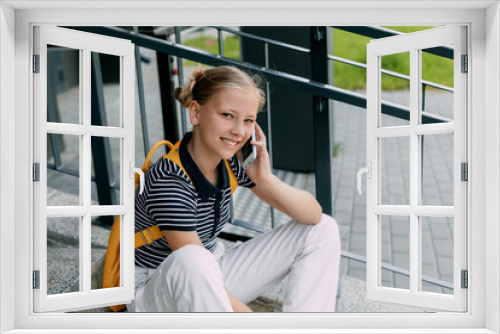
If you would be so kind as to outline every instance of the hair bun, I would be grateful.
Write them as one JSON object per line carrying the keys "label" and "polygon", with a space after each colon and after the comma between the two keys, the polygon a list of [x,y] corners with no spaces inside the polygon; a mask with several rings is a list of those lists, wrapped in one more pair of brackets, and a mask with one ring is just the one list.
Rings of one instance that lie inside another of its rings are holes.
{"label": "hair bun", "polygon": [[185,85],[181,87],[177,87],[174,92],[175,98],[179,101],[182,106],[187,108],[190,104],[193,99],[193,89],[196,83],[204,74],[204,70],[201,68],[196,68],[189,77],[189,81]]}

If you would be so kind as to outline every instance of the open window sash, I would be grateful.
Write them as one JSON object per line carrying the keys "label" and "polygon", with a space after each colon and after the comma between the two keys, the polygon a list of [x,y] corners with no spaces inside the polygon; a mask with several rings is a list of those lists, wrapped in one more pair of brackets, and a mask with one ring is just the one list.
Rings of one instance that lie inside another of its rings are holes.
{"label": "open window sash", "polygon": [[[467,75],[464,71],[462,60],[467,53],[466,40],[466,27],[452,26],[433,29],[391,37],[373,40],[367,45],[367,165],[370,169],[371,174],[367,181],[367,296],[370,300],[434,310],[467,311],[467,289],[462,287],[464,271],[467,270],[467,182],[461,181],[461,164],[467,162],[466,116],[467,112]],[[429,124],[422,124],[422,50],[444,46],[453,51],[453,119],[448,122]],[[441,293],[425,291],[422,287],[423,274],[422,263],[422,219],[449,217],[453,220],[452,238],[453,272],[452,293]],[[453,140],[453,206],[422,205],[422,139],[424,135],[441,135],[452,134]],[[381,57],[399,53],[409,53],[410,63],[410,119],[408,125],[383,127],[381,114],[382,104],[381,84],[382,78]],[[383,267],[382,262],[382,219],[395,216],[402,217],[409,223],[409,288],[399,288],[383,286],[382,281]],[[405,185],[409,191],[409,205],[383,205],[381,199],[381,141],[387,138],[404,138],[405,143],[409,141],[409,183]]]}
{"label": "open window sash", "polygon": [[[70,311],[126,303],[134,298],[134,180],[130,174],[130,166],[134,166],[135,134],[134,125],[135,96],[134,45],[128,41],[56,27],[40,26],[34,28],[34,67],[33,71],[34,95],[34,164],[39,164],[39,181],[34,183],[34,251],[33,274],[36,279],[33,287],[35,312]],[[48,47],[69,49],[78,56],[76,73],[79,85],[78,111],[78,120],[72,124],[61,122],[48,122],[47,111]],[[48,293],[47,220],[61,218],[76,220],[76,229],[79,239],[78,252],[76,256],[79,281],[77,292],[68,292]],[[52,134],[71,136],[78,144],[79,174],[79,202],[74,205],[47,206],[47,137]],[[92,265],[91,217],[121,215],[120,287],[92,290],[91,283]],[[120,60],[119,75],[120,79],[119,126],[96,126],[91,123],[91,60],[92,52],[114,56]],[[120,182],[120,194],[119,205],[91,205],[91,172],[92,168],[91,137],[105,137],[118,141],[120,146],[119,175],[115,179]]]}

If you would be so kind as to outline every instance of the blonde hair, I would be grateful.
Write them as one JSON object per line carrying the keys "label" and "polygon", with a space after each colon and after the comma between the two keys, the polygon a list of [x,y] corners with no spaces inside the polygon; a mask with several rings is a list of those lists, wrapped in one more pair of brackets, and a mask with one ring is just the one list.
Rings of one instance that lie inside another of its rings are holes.
{"label": "blonde hair", "polygon": [[193,71],[190,80],[184,86],[175,88],[175,97],[183,107],[188,107],[193,100],[202,105],[206,103],[222,89],[227,88],[234,88],[248,90],[254,90],[259,101],[258,111],[265,105],[265,94],[263,90],[258,87],[261,82],[260,77],[256,76],[251,77],[246,73],[234,67],[226,66],[222,66],[208,69],[198,68]]}

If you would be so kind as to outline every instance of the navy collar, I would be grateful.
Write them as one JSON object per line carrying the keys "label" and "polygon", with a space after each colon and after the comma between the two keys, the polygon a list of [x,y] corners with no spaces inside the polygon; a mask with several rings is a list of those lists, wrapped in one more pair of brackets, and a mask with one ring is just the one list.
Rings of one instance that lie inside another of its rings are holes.
{"label": "navy collar", "polygon": [[203,201],[207,201],[211,197],[221,192],[222,190],[230,187],[228,171],[224,160],[220,161],[218,168],[220,189],[218,188],[208,181],[194,161],[187,149],[187,143],[192,139],[192,132],[187,132],[181,142],[179,149],[179,154],[181,162],[199,195]]}

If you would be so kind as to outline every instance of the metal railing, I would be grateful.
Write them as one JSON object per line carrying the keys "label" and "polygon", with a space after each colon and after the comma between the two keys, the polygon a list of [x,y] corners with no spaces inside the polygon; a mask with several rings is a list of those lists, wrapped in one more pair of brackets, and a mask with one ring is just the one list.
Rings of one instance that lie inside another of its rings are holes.
{"label": "metal railing", "polygon": [[[215,26],[219,42],[219,54],[213,54],[181,44],[179,27],[174,28],[173,32],[176,37],[176,42],[138,33],[135,27],[133,31],[115,27],[67,27],[74,29],[129,40],[136,45],[136,65],[138,76],[138,91],[145,152],[149,149],[148,131],[144,101],[144,91],[140,67],[139,46],[177,57],[180,84],[182,84],[183,73],[182,59],[214,66],[228,65],[238,67],[249,73],[258,74],[265,80],[268,88],[270,82],[307,92],[314,96],[316,166],[316,195],[326,214],[332,214],[332,203],[331,160],[325,160],[324,156],[332,158],[330,154],[323,155],[319,143],[330,143],[329,116],[329,99],[366,109],[366,95],[329,85],[324,72],[330,60],[365,69],[367,65],[343,58],[331,55],[326,52],[326,27],[311,27],[312,48],[310,49],[223,27]],[[269,44],[309,55],[322,63],[319,71],[313,69],[312,78],[306,78],[269,68],[268,50]],[[224,50],[222,40],[222,32],[230,33],[243,38],[249,38],[264,44],[266,63],[264,67],[224,57]],[[388,29],[375,27],[332,27],[372,38],[393,36],[400,33]],[[410,111],[408,107],[386,101],[381,101],[381,113],[409,121]],[[438,123],[451,121],[443,117],[428,113],[422,112],[422,123]],[[438,47],[424,51],[448,58],[453,58],[452,48]],[[453,290],[453,284],[422,275],[422,281]],[[409,277],[409,271],[383,262],[381,268]],[[423,80],[423,96],[425,100],[425,87],[431,87],[451,92],[454,89]],[[342,257],[359,262],[366,263],[366,258],[343,250]],[[263,233],[262,228],[243,222],[234,221],[237,225]],[[382,69],[382,73],[408,81],[410,77]],[[231,240],[244,240],[250,238],[223,233],[220,235]],[[270,98],[269,90],[266,109],[268,120],[271,121]],[[68,171],[59,165],[56,169],[62,172],[75,175],[73,171]],[[272,137],[270,130],[267,138],[270,142],[268,146],[271,150]],[[187,127],[185,119],[181,118],[183,131]],[[116,183],[109,181],[110,187],[117,187]],[[272,150],[270,156],[272,160]]]}

